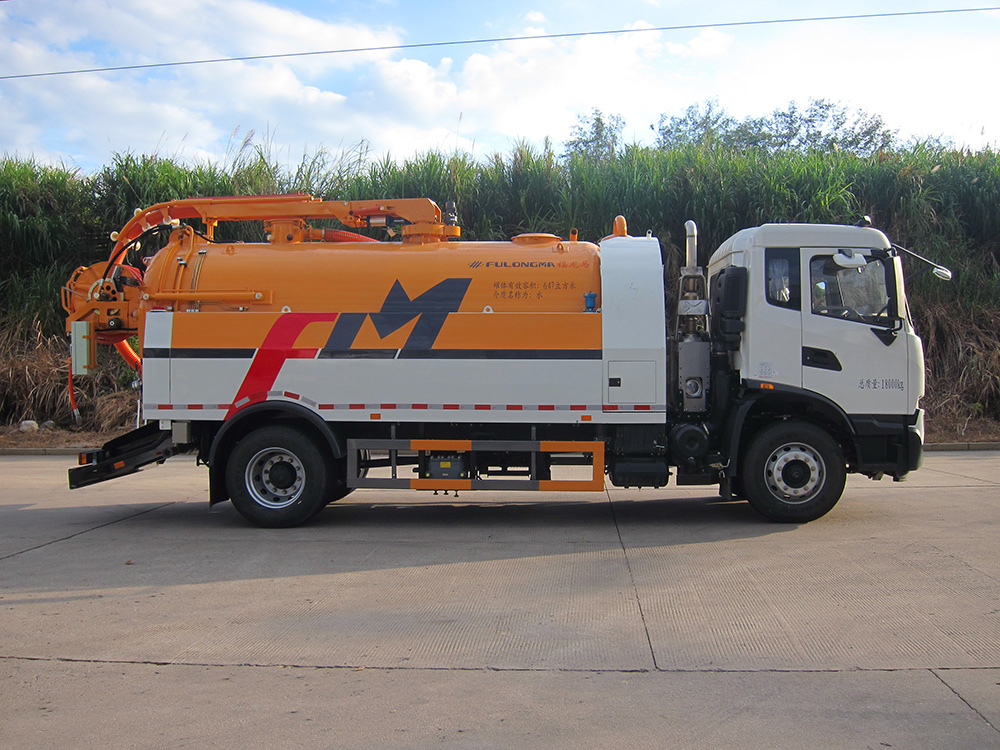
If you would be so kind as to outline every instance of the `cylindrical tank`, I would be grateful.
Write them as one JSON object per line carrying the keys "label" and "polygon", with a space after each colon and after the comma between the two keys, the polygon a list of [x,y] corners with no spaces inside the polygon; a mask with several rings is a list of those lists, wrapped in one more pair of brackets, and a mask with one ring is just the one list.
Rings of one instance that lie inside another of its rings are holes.
{"label": "cylindrical tank", "polygon": [[423,244],[327,242],[264,243],[209,243],[181,229],[167,246],[154,256],[144,274],[142,307],[146,310],[167,308],[211,311],[242,309],[259,312],[380,312],[405,298],[412,301],[427,293],[429,309],[452,303],[442,287],[438,293],[431,291],[452,279],[451,290],[463,289],[457,309],[442,309],[438,312],[585,312],[587,293],[596,294],[596,308],[600,308],[600,259],[597,245],[538,234],[516,236],[511,242],[444,242]]}
{"label": "cylindrical tank", "polygon": [[[594,358],[602,349],[600,252],[596,245],[546,234],[522,234],[507,242],[459,242],[453,212],[443,213],[429,199],[322,201],[303,195],[185,199],[142,209],[112,238],[116,243],[109,262],[77,270],[62,293],[69,331],[76,322],[84,339],[113,344],[138,369],[141,360],[127,340],[137,332],[144,352],[153,311],[172,313],[155,319],[155,343],[149,346],[159,354],[166,349],[179,357],[202,357],[226,349],[231,359],[248,351],[284,352],[283,357],[349,358],[399,356],[414,357],[540,359]],[[220,222],[262,221],[267,241],[249,243],[212,241]],[[145,270],[117,266],[141,239],[165,228],[171,233],[166,245],[145,261]],[[352,232],[310,226],[306,220],[336,220],[349,229],[384,227],[399,242],[378,242]],[[615,219],[616,234],[625,234],[624,218]],[[180,223],[185,220],[201,221],[201,229]]]}

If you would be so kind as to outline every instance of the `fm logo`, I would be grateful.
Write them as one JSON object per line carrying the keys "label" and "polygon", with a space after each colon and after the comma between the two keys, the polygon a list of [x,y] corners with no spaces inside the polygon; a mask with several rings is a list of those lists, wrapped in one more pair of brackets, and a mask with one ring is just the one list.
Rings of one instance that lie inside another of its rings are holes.
{"label": "fm logo", "polygon": [[365,313],[349,312],[338,315],[335,325],[325,346],[319,354],[320,358],[352,357],[352,346],[366,318],[370,318],[379,336],[383,338],[406,325],[415,318],[419,318],[404,345],[404,349],[431,349],[449,313],[457,312],[471,283],[471,278],[454,278],[444,280],[411,300],[399,281],[395,281],[379,312]]}

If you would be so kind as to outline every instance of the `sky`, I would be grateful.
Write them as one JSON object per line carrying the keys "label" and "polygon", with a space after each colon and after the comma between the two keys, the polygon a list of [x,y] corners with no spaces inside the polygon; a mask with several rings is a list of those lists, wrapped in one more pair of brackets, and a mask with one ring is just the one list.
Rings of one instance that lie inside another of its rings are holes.
{"label": "sky", "polygon": [[[110,163],[115,153],[153,154],[190,163],[227,163],[249,135],[279,162],[291,165],[323,149],[335,154],[365,149],[369,157],[402,160],[427,151],[466,152],[483,159],[523,141],[540,148],[547,137],[558,152],[580,121],[595,109],[624,118],[626,143],[652,144],[660,117],[682,114],[689,106],[714,100],[733,117],[761,116],[791,103],[823,98],[882,117],[902,139],[940,137],[974,150],[1000,143],[1000,102],[994,82],[1000,63],[1000,10],[943,15],[732,26],[722,24],[779,19],[987,7],[971,0],[755,0],[618,0],[612,3],[581,0],[506,0],[502,2],[371,0],[0,0],[0,154],[72,167],[89,174]],[[359,48],[384,48],[370,51],[21,78],[2,77],[59,71]],[[485,39],[676,27],[684,29],[395,49],[387,47]]]}

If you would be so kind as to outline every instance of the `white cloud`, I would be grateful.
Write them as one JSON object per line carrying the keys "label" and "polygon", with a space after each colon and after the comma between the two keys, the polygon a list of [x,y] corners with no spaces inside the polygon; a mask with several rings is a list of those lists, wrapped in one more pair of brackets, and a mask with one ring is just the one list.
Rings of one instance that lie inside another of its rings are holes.
{"label": "white cloud", "polygon": [[[207,59],[382,46],[399,43],[400,32],[389,29],[380,31],[356,22],[328,23],[258,0],[173,0],[169,3],[146,0],[114,5],[98,0],[60,1],[39,8],[26,32],[36,32],[38,41],[50,49],[72,44],[83,47],[80,57],[89,57],[93,64],[144,64],[178,60]],[[368,61],[385,57],[385,51],[299,58],[304,61],[318,61],[322,67],[353,67]]]}
{"label": "white cloud", "polygon": [[723,56],[728,52],[733,42],[733,37],[715,29],[704,29],[685,44],[669,43],[665,46],[670,53],[682,57],[690,57],[703,59]]}
{"label": "white cloud", "polygon": [[742,62],[737,76],[727,66],[714,69],[708,85],[723,106],[740,115],[760,115],[795,100],[804,103],[810,98],[829,98],[883,117],[890,128],[898,128],[903,138],[950,135],[957,143],[979,147],[1000,138],[995,122],[1000,122],[1000,101],[985,93],[974,72],[1000,69],[1000,52],[995,45],[971,43],[967,35],[949,34],[945,28],[925,39],[903,34],[888,38],[875,28],[812,26],[764,44],[737,44],[732,53]]}
{"label": "white cloud", "polygon": [[[829,98],[882,115],[891,126],[919,133],[949,133],[974,145],[996,140],[1000,108],[975,72],[1000,68],[1000,55],[992,44],[971,42],[967,32],[885,35],[884,28],[855,24],[816,24],[776,29],[674,33],[658,31],[566,39],[543,39],[450,50],[451,57],[418,59],[418,52],[373,52],[0,82],[0,151],[78,164],[90,169],[107,163],[113,151],[154,152],[192,159],[223,158],[234,131],[265,133],[276,149],[296,161],[308,144],[337,150],[368,141],[374,155],[390,152],[399,159],[427,149],[470,149],[479,155],[508,148],[516,139],[565,141],[578,116],[595,108],[627,118],[626,139],[651,140],[650,127],[661,113],[677,114],[693,103],[715,98],[735,116],[760,115],[798,99]],[[257,0],[176,0],[168,5],[148,0],[110,6],[98,0],[59,1],[32,6],[30,23],[0,3],[0,26],[10,42],[0,47],[0,70],[7,73],[348,47],[384,46],[401,42],[403,32],[392,28],[322,21]],[[513,22],[544,25],[545,13],[534,9]],[[628,20],[628,29],[652,29],[647,20]]]}
{"label": "white cloud", "polygon": [[[106,162],[112,151],[162,152],[184,151],[187,156],[221,156],[228,144],[228,135],[237,125],[246,130],[275,119],[287,123],[288,137],[299,138],[326,128],[316,128],[317,116],[334,114],[347,98],[338,89],[337,76],[388,57],[387,51],[345,55],[326,55],[253,63],[227,63],[102,74],[92,74],[7,81],[2,90],[5,115],[0,115],[0,151],[93,167]],[[177,0],[167,5],[149,0],[111,7],[95,0],[81,0],[37,7],[29,22],[18,21],[8,12],[3,24],[12,41],[0,48],[0,71],[25,73],[116,65],[343,48],[382,46],[399,43],[398,31],[368,28],[355,24],[329,24],[255,0]],[[179,19],[197,19],[197,23],[179,23]]]}
{"label": "white cloud", "polygon": [[705,29],[698,34],[689,44],[692,54],[699,58],[716,57],[725,54],[729,49],[733,41],[733,37],[715,29]]}
{"label": "white cloud", "polygon": [[404,59],[399,61],[384,61],[379,63],[376,68],[382,90],[379,97],[396,116],[409,122],[415,122],[430,127],[442,111],[454,107],[457,97],[457,85],[450,80],[451,59],[444,59],[437,69],[420,60]]}

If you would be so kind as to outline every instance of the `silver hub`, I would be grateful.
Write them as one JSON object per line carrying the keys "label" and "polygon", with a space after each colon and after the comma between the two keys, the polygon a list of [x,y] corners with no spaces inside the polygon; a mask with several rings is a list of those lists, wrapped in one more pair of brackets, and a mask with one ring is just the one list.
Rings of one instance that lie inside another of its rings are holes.
{"label": "silver hub", "polygon": [[766,484],[772,493],[778,498],[789,504],[801,504],[810,500],[822,489],[826,471],[825,463],[817,451],[808,445],[797,443],[786,443],[773,451],[765,463],[764,471]]}
{"label": "silver hub", "polygon": [[305,472],[302,463],[294,454],[279,448],[268,448],[258,452],[248,463],[245,474],[245,483],[249,492],[256,502],[265,507],[275,509],[285,508],[293,504],[300,496],[304,486]]}

